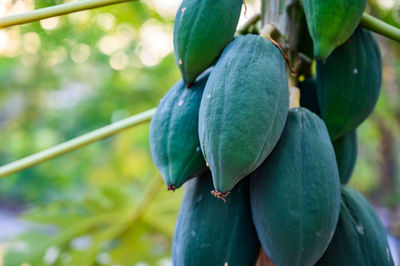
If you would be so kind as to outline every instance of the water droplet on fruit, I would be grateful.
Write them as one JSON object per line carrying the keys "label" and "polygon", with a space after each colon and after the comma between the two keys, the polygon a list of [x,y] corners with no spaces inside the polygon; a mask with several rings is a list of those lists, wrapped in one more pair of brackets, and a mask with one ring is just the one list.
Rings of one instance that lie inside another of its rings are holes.
{"label": "water droplet on fruit", "polygon": [[182,100],[180,100],[178,104],[178,106],[182,106],[184,101]]}
{"label": "water droplet on fruit", "polygon": [[357,232],[362,235],[364,234],[364,228],[362,224],[358,224],[356,227]]}
{"label": "water droplet on fruit", "polygon": [[200,147],[197,147],[196,150],[196,152],[199,152],[201,150]]}
{"label": "water droplet on fruit", "polygon": [[179,65],[182,65],[182,61],[183,60],[179,59]]}
{"label": "water droplet on fruit", "polygon": [[195,236],[196,234],[196,233],[193,229],[191,232],[192,236]]}
{"label": "water droplet on fruit", "polygon": [[355,75],[358,74],[358,69],[356,68],[355,67],[354,72]]}
{"label": "water droplet on fruit", "polygon": [[181,10],[182,14],[185,12],[186,8],[182,8]]}
{"label": "water droplet on fruit", "polygon": [[208,99],[212,97],[211,96],[209,93],[207,96]]}

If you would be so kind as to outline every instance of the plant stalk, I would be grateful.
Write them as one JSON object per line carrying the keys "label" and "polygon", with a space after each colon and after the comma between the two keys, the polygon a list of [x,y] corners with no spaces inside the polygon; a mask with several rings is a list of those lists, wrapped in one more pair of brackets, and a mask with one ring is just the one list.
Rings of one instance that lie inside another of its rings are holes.
{"label": "plant stalk", "polygon": [[45,150],[0,167],[0,178],[19,172],[25,169],[73,151],[92,143],[116,134],[122,131],[141,124],[150,121],[156,110],[152,109],[114,123],[70,140]]}
{"label": "plant stalk", "polygon": [[6,17],[0,18],[0,29],[16,25],[19,25],[48,18],[54,17],[67,14],[90,9],[121,3],[130,1],[134,0],[83,0],[70,3],[62,4],[45,8],[43,8],[31,11]]}
{"label": "plant stalk", "polygon": [[364,13],[360,22],[360,26],[361,26],[374,32],[380,34],[396,41],[400,42],[400,29],[374,17],[368,14]]}

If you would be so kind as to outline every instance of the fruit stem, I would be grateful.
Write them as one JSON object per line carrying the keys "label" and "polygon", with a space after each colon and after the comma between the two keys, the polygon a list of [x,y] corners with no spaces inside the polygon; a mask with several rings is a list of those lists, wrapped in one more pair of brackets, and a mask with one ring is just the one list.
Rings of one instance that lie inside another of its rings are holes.
{"label": "fruit stem", "polygon": [[241,35],[247,34],[249,31],[250,27],[256,24],[261,18],[261,14],[256,14],[253,16],[248,20],[245,23],[242,27],[237,30],[237,33]]}
{"label": "fruit stem", "polygon": [[19,25],[40,20],[76,12],[115,4],[131,1],[134,0],[82,0],[53,6],[39,9],[19,14],[4,17],[0,19],[0,29],[16,25]]}
{"label": "fruit stem", "polygon": [[300,107],[300,92],[299,88],[292,86],[289,85],[289,109]]}
{"label": "fruit stem", "polygon": [[361,26],[374,32],[380,34],[396,41],[400,42],[400,29],[385,22],[366,13],[364,13],[360,22],[360,26]]}

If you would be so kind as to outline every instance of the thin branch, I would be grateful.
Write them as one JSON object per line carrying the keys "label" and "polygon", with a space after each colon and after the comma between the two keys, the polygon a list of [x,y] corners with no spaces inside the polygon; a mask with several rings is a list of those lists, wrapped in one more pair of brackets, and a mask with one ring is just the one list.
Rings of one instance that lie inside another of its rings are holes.
{"label": "thin branch", "polygon": [[156,109],[152,109],[133,116],[104,127],[93,131],[68,141],[24,158],[0,167],[0,178],[19,172],[25,169],[39,164],[46,161],[76,150],[94,142],[98,141],[140,124],[150,121]]}
{"label": "thin branch", "polygon": [[53,17],[90,9],[116,4],[125,2],[134,1],[132,0],[83,0],[70,3],[62,4],[45,8],[35,10],[15,15],[0,18],[0,29],[16,25],[19,25],[31,22]]}
{"label": "thin branch", "polygon": [[364,13],[360,22],[360,26],[387,37],[397,41],[400,42],[400,29],[385,22],[372,16],[365,13]]}

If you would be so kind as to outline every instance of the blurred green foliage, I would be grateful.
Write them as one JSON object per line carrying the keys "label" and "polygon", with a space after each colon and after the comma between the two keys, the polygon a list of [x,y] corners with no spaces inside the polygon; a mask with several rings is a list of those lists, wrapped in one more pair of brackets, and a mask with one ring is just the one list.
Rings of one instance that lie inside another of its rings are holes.
{"label": "blurred green foliage", "polygon": [[[116,121],[154,107],[165,93],[180,77],[172,52],[172,31],[175,6],[169,11],[168,0],[147,0],[116,5],[10,28],[0,32],[0,165],[5,164]],[[34,265],[158,265],[168,265],[174,225],[183,190],[168,194],[151,159],[148,140],[148,125],[141,125],[116,136],[91,145],[69,154],[0,180],[0,204],[10,206],[21,205],[28,210],[22,217],[26,220],[41,224],[11,243],[4,265],[18,265],[26,261]],[[400,172],[399,168],[400,138],[400,97],[398,88],[400,73],[400,52],[397,44],[384,38],[379,38],[384,60],[384,79],[383,90],[375,112],[359,129],[359,157],[351,184],[381,204],[396,206],[400,200]],[[400,27],[395,10],[384,10],[377,1],[370,1],[371,12]],[[24,2],[38,8],[63,3],[61,0],[34,0]],[[8,41],[7,48],[1,45],[4,40]],[[389,134],[391,143],[386,144]],[[392,149],[384,149],[388,144]],[[162,4],[164,8],[156,8]]]}

